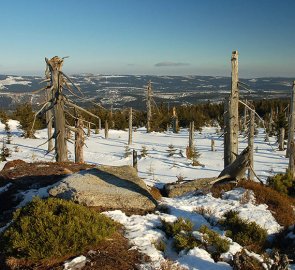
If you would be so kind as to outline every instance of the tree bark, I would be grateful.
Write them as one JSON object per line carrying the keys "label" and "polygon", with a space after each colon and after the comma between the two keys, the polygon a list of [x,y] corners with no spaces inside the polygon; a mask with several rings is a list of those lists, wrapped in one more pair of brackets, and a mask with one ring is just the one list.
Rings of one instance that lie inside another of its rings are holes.
{"label": "tree bark", "polygon": [[88,123],[87,130],[87,137],[90,137],[91,133],[91,128],[90,123]]}
{"label": "tree bark", "polygon": [[108,131],[109,133],[108,125],[108,121],[105,121],[105,139],[108,139]]}
{"label": "tree bark", "polygon": [[285,130],[284,128],[280,128],[279,141],[279,151],[284,151],[284,145],[285,139],[284,141],[285,134]]}
{"label": "tree bark", "polygon": [[62,90],[61,85],[61,74],[60,72],[63,64],[63,60],[58,57],[53,57],[52,59],[48,60],[48,64],[51,75],[51,80],[53,88],[53,93],[55,97],[54,116],[55,122],[54,120],[55,132],[55,140],[56,162],[64,162],[68,161],[67,153],[66,132],[65,122],[64,107],[64,102],[63,98],[61,94]]}
{"label": "tree bark", "polygon": [[189,132],[189,146],[191,153],[193,152],[194,148],[194,121],[192,121],[191,123],[190,121]]}
{"label": "tree bark", "polygon": [[286,157],[289,157],[291,149],[291,142],[294,141],[294,136],[295,118],[295,81],[293,81],[293,88],[291,98],[290,109],[289,122],[288,139],[287,149],[286,153]]}
{"label": "tree bark", "polygon": [[137,170],[138,169],[137,164],[137,151],[135,150],[133,150],[133,167]]}
{"label": "tree bark", "polygon": [[84,163],[83,147],[84,145],[84,133],[83,126],[84,128],[83,121],[81,118],[77,118],[79,119],[75,119],[75,130],[76,128],[75,137],[75,163]]}
{"label": "tree bark", "polygon": [[253,180],[254,178],[254,172],[253,174],[254,166],[253,154],[254,152],[254,140],[255,122],[255,115],[254,111],[251,111],[250,114],[249,130],[248,139],[248,145],[250,153],[249,154],[249,166],[250,168],[248,170],[248,180]]}
{"label": "tree bark", "polygon": [[295,167],[294,162],[295,152],[294,154],[295,149],[294,140],[290,142],[289,158],[289,170],[293,178],[294,181],[295,178]]}
{"label": "tree bark", "polygon": [[[48,144],[48,152],[51,152],[54,148],[53,133],[52,129],[53,123],[53,114],[52,109],[46,112],[46,122],[47,126]],[[48,103],[52,98],[52,91],[49,89],[51,85],[50,81],[47,85],[48,89],[46,89],[46,99]],[[50,73],[48,64],[45,73],[45,75],[46,79],[50,79]]]}
{"label": "tree bark", "polygon": [[128,145],[131,145],[132,143],[132,121],[133,123],[132,118],[132,108],[130,108],[129,111],[129,126],[128,141]]}
{"label": "tree bark", "polygon": [[176,109],[177,108],[173,107],[173,114],[172,119],[173,133],[178,133],[178,128],[179,130],[178,123],[178,119],[176,111]]}
{"label": "tree bark", "polygon": [[151,131],[151,126],[152,110],[151,104],[152,96],[152,90],[151,81],[149,81],[147,88],[147,99],[146,103],[147,109],[147,133],[150,133]]}
{"label": "tree bark", "polygon": [[233,51],[231,60],[232,68],[232,76],[231,89],[229,113],[230,117],[230,126],[229,130],[232,135],[230,136],[230,140],[229,144],[231,149],[231,164],[236,158],[237,153],[238,155],[238,146],[239,124],[238,109],[239,99],[238,78],[238,53],[237,51]]}
{"label": "tree bark", "polygon": [[215,151],[215,141],[212,137],[211,142],[211,151]]}

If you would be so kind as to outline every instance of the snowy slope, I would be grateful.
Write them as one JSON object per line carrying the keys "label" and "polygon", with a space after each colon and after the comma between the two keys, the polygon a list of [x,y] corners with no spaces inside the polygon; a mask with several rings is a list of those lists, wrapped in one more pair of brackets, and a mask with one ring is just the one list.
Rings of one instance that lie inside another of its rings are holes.
{"label": "snowy slope", "polygon": [[[122,224],[126,227],[126,236],[137,249],[150,256],[153,265],[157,267],[164,258],[169,258],[190,269],[232,269],[226,262],[215,263],[208,252],[199,248],[195,248],[185,253],[176,254],[171,248],[171,244],[161,229],[161,220],[174,221],[178,217],[188,218],[193,222],[195,231],[202,225],[206,225],[224,236],[224,232],[214,226],[214,222],[221,218],[224,213],[229,210],[238,211],[241,218],[256,222],[267,230],[270,235],[276,232],[281,228],[265,205],[255,205],[255,198],[246,203],[241,198],[246,191],[242,189],[235,189],[224,194],[222,198],[215,198],[208,194],[194,195],[190,194],[177,198],[163,198],[160,203],[169,209],[169,214],[158,212],[144,216],[133,215],[129,217],[120,211],[113,211],[105,213]],[[201,155],[199,161],[205,166],[193,167],[190,161],[180,155],[180,149],[184,154],[188,141],[188,130],[182,129],[177,135],[171,132],[147,134],[144,128],[137,129],[133,136],[134,143],[129,147],[138,151],[139,155],[143,145],[148,149],[148,155],[139,159],[138,164],[139,176],[143,178],[148,185],[155,185],[160,187],[167,183],[176,181],[178,175],[188,179],[217,176],[223,168],[223,139],[216,132],[216,128],[204,127],[201,133],[195,131],[195,145]],[[128,131],[109,130],[109,140],[104,139],[103,130],[98,134],[93,133],[87,138],[84,156],[87,163],[110,165],[132,165],[131,156],[125,158],[125,150],[128,138]],[[288,162],[283,151],[277,151],[276,138],[271,138],[270,144],[264,142],[263,130],[260,130],[255,139],[254,167],[258,176],[265,181],[269,175],[280,172],[284,172],[287,167]],[[41,160],[53,161],[55,157],[51,154],[46,155],[47,145],[41,145],[46,142],[47,135],[46,130],[41,130],[36,133],[37,139],[22,139],[17,121],[10,120],[9,124],[13,134],[12,144],[8,145],[13,155],[8,160],[21,159],[29,162]],[[21,206],[28,201],[35,195],[47,196],[46,189],[42,189],[29,192],[24,197],[25,201],[19,205]],[[242,248],[238,244],[231,241],[231,247],[229,253],[221,255],[226,260]],[[201,215],[195,211],[201,207],[207,209],[211,216],[210,223]],[[167,245],[167,251],[164,253],[156,249],[155,243],[160,240],[164,241]],[[177,150],[175,156],[169,157],[167,150],[171,143]],[[248,141],[241,136],[239,145],[240,151],[246,147]],[[211,151],[211,138],[215,138],[216,152]],[[4,125],[0,124],[0,136],[5,137]],[[73,160],[73,145],[69,145],[70,159]],[[0,169],[4,166],[5,162],[0,163]],[[7,187],[2,187],[0,192],[4,191]]]}

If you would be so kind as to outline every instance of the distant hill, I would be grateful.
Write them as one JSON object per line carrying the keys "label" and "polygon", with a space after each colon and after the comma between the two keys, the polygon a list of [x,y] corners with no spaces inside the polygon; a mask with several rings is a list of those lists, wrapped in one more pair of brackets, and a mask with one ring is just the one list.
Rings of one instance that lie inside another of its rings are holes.
{"label": "distant hill", "polygon": [[[145,107],[145,87],[150,79],[153,86],[154,98],[158,104],[162,103],[177,104],[192,104],[210,101],[215,102],[222,101],[229,91],[231,81],[230,77],[210,76],[174,76],[122,75],[104,75],[82,74],[75,74],[70,77],[82,90],[85,96],[85,100],[78,101],[76,97],[71,96],[77,102],[84,103],[84,106],[91,106],[92,102],[99,103],[107,108],[113,107],[115,108],[132,107],[139,109]],[[13,109],[17,104],[25,102],[31,102],[35,105],[39,104],[44,100],[44,96],[42,92],[33,94],[32,92],[41,88],[44,84],[40,84],[44,78],[36,76],[24,76],[0,75],[0,107],[7,109]],[[240,79],[246,84],[249,90],[241,89],[241,98],[256,99],[288,98],[290,94],[293,78],[264,78]]]}

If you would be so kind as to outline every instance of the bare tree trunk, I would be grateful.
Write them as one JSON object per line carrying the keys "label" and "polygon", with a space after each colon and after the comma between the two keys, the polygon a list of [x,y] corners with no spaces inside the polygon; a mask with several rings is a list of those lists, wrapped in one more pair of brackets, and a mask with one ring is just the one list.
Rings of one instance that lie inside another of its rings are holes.
{"label": "bare tree trunk", "polygon": [[215,141],[212,137],[211,142],[211,151],[215,151]]}
{"label": "bare tree trunk", "polygon": [[[51,109],[46,112],[47,136],[48,134],[48,152],[50,152],[54,149],[53,140],[53,133],[52,129],[53,123],[53,114]],[[52,98],[52,92],[49,88],[51,84],[50,81],[47,86],[48,86],[48,89],[46,89],[46,99],[48,103]],[[45,73],[45,75],[46,79],[50,79],[50,73],[48,64]]]}
{"label": "bare tree trunk", "polygon": [[151,126],[152,110],[151,104],[152,96],[152,90],[151,81],[149,81],[147,88],[147,98],[146,96],[147,100],[146,102],[147,110],[147,133],[151,132]]}
{"label": "bare tree trunk", "polygon": [[291,148],[291,142],[294,141],[294,136],[295,118],[295,81],[293,81],[293,89],[291,97],[290,110],[289,122],[288,139],[287,149],[286,153],[286,157],[289,157]]}
{"label": "bare tree trunk", "polygon": [[177,108],[173,107],[173,112],[172,121],[173,129],[173,133],[178,133],[178,128],[179,130],[178,123],[178,119],[176,111],[176,109]]}
{"label": "bare tree trunk", "polygon": [[289,170],[293,178],[294,181],[295,178],[295,169],[294,162],[295,152],[294,154],[295,148],[294,141],[293,139],[290,143],[289,161]]}
{"label": "bare tree trunk", "polygon": [[101,124],[101,118],[99,118],[98,121],[98,129],[101,130],[102,129]]}
{"label": "bare tree trunk", "polygon": [[238,53],[237,51],[233,51],[231,60],[232,68],[232,81],[231,86],[230,105],[229,109],[230,121],[229,120],[230,126],[229,130],[231,134],[232,133],[229,144],[231,149],[231,164],[236,158],[237,153],[238,155],[238,146],[239,124],[238,109],[239,99],[238,78]]}
{"label": "bare tree trunk", "polygon": [[192,153],[194,149],[194,121],[192,121],[191,123],[190,121],[189,132],[189,148],[191,152]]}
{"label": "bare tree trunk", "polygon": [[113,118],[113,105],[111,106],[110,115],[110,127],[112,130],[115,126],[115,124]]}
{"label": "bare tree trunk", "polygon": [[279,141],[279,151],[283,151],[284,149],[284,144],[285,130],[284,128],[280,128]]}
{"label": "bare tree trunk", "polygon": [[[243,124],[243,128],[244,132],[245,132],[247,128],[247,124],[248,110],[247,106],[244,106],[244,111]],[[247,104],[247,100],[246,99],[245,104]]]}
{"label": "bare tree trunk", "polygon": [[108,121],[105,121],[105,139],[108,139],[108,131],[109,133],[108,125]]}
{"label": "bare tree trunk", "polygon": [[229,139],[230,134],[229,127],[229,99],[227,96],[224,101],[224,168],[230,164],[230,156],[231,154],[229,145],[230,137]]}
{"label": "bare tree trunk", "polygon": [[137,151],[135,150],[133,150],[133,167],[137,170],[138,169],[137,162]]}
{"label": "bare tree trunk", "polygon": [[56,162],[64,162],[68,161],[67,153],[66,134],[65,120],[64,107],[64,102],[63,98],[61,94],[62,89],[61,86],[61,76],[60,72],[63,64],[63,60],[58,57],[54,57],[48,61],[48,63],[51,74],[51,79],[56,102],[54,108],[54,116],[55,122],[54,120],[55,130],[55,140]]}
{"label": "bare tree trunk", "polygon": [[90,123],[88,123],[87,130],[87,137],[90,137],[91,133],[91,128]]}
{"label": "bare tree trunk", "polygon": [[84,163],[83,149],[84,143],[84,133],[83,126],[84,128],[83,121],[81,118],[77,118],[79,119],[75,119],[75,130],[76,128],[75,137],[75,163]]}
{"label": "bare tree trunk", "polygon": [[248,180],[253,180],[254,178],[254,172],[253,174],[254,166],[253,154],[254,152],[254,140],[255,122],[255,115],[254,111],[251,111],[250,114],[249,130],[248,139],[249,155],[249,163],[248,176]]}
{"label": "bare tree trunk", "polygon": [[132,143],[132,121],[133,123],[132,118],[132,108],[130,108],[129,111],[129,128],[128,141],[128,145],[131,145]]}

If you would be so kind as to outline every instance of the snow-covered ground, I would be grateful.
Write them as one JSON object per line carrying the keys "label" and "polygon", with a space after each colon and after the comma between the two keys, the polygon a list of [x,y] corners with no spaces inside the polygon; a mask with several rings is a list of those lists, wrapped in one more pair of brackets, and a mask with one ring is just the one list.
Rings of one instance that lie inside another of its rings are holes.
{"label": "snow-covered ground", "polygon": [[[215,198],[210,194],[194,195],[190,194],[176,198],[163,198],[159,203],[169,209],[169,214],[158,212],[144,216],[134,215],[129,217],[120,211],[111,211],[106,214],[124,225],[126,229],[126,236],[136,248],[150,256],[152,262],[156,267],[165,258],[169,258],[190,269],[232,269],[226,262],[215,263],[207,251],[197,248],[178,254],[172,250],[171,244],[161,229],[161,220],[173,221],[180,217],[188,218],[193,222],[195,231],[202,225],[206,225],[222,235],[225,233],[213,225],[215,221],[219,220],[226,211],[231,210],[238,211],[241,218],[256,222],[267,230],[269,234],[277,232],[281,228],[265,205],[255,205],[255,197],[250,194],[250,200],[244,202],[242,198],[246,191],[242,189],[235,189],[224,194],[222,198]],[[147,134],[144,128],[138,128],[133,134],[133,144],[129,147],[138,151],[139,158],[138,163],[138,174],[149,185],[154,185],[160,187],[167,183],[176,181],[178,177],[182,177],[186,180],[207,177],[217,176],[223,168],[223,139],[216,132],[216,128],[204,127],[202,132],[195,132],[195,144],[200,155],[199,161],[203,166],[196,167],[192,166],[190,161],[185,158],[185,149],[188,144],[188,129],[182,129],[177,135],[170,132],[158,133],[154,132]],[[110,165],[131,165],[132,161],[131,155],[126,158],[126,150],[128,138],[128,131],[109,130],[109,139],[104,139],[104,130],[97,134],[92,133],[86,141],[84,156],[87,163]],[[285,171],[288,163],[284,151],[278,151],[275,137],[270,139],[270,143],[265,143],[263,130],[259,128],[259,132],[255,139],[254,168],[257,174],[265,182],[267,177],[276,173]],[[18,122],[10,119],[9,124],[13,135],[11,144],[6,146],[10,148],[12,155],[9,160],[20,159],[30,162],[44,160],[53,161],[55,157],[51,154],[46,155],[47,145],[41,145],[47,141],[46,129],[35,132],[38,139],[25,139],[20,136],[21,132],[18,128]],[[225,261],[242,248],[239,245],[231,241],[230,251],[222,255]],[[165,253],[156,249],[156,243],[162,240],[167,246]],[[25,197],[27,202],[34,194],[46,195],[44,188],[38,191],[33,191]],[[196,211],[202,207],[210,213],[210,221]],[[241,136],[239,146],[241,151],[247,146],[247,139]],[[176,149],[174,156],[168,156],[167,147],[172,144]],[[148,153],[147,157],[140,157],[140,153],[143,146],[147,148]],[[0,136],[5,137],[4,125],[0,123]],[[211,138],[215,140],[216,151],[211,151]],[[73,145],[69,144],[70,158],[73,161]],[[0,189],[0,193],[9,187],[5,186]],[[3,161],[0,165],[0,169],[5,165]]]}

